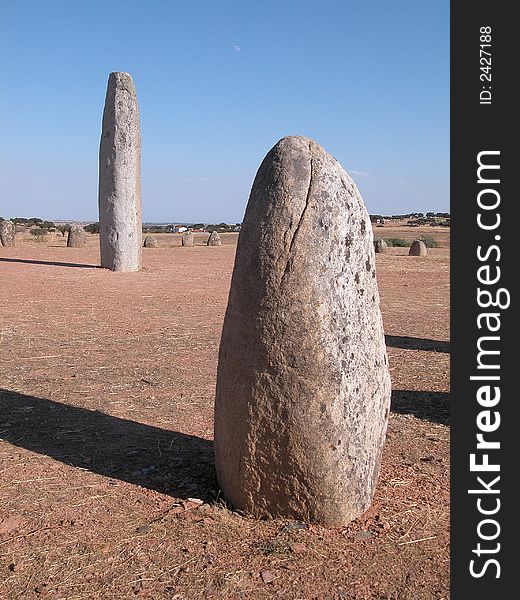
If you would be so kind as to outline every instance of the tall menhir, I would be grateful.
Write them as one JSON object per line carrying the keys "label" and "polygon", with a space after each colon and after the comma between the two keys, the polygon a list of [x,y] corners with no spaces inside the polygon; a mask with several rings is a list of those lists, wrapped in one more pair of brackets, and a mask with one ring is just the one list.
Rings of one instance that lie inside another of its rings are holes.
{"label": "tall menhir", "polygon": [[142,245],[141,191],[140,176],[141,141],[138,104],[133,80],[129,74],[122,72],[111,72],[109,77],[103,116],[99,161],[99,211],[101,266],[114,271],[128,272],[139,271],[141,267]]}

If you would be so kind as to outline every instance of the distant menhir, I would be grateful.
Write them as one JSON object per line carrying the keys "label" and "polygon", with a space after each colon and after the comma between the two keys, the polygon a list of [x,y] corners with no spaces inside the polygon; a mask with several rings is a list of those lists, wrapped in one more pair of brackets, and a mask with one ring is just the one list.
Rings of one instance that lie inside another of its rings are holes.
{"label": "distant menhir", "polygon": [[375,253],[383,253],[386,249],[387,248],[387,244],[385,240],[383,239],[378,239],[374,240],[374,247]]}
{"label": "distant menhir", "polygon": [[210,246],[220,246],[221,244],[221,239],[219,235],[216,231],[212,231],[207,241],[207,245]]}
{"label": "distant menhir", "polygon": [[68,232],[67,243],[67,247],[82,248],[86,246],[86,233],[82,226],[76,225],[71,225]]}
{"label": "distant menhir", "polygon": [[152,236],[146,236],[144,240],[143,247],[148,248],[156,248],[158,245],[157,239]]}
{"label": "distant menhir", "polygon": [[412,244],[409,251],[409,255],[412,256],[427,256],[427,248],[425,243],[421,240],[415,240]]}
{"label": "distant menhir", "polygon": [[192,232],[191,231],[187,231],[183,233],[181,241],[182,246],[186,247],[190,247],[194,245],[194,237]]}
{"label": "distant menhir", "polygon": [[0,244],[4,247],[15,247],[15,226],[13,222],[9,220],[0,221]]}

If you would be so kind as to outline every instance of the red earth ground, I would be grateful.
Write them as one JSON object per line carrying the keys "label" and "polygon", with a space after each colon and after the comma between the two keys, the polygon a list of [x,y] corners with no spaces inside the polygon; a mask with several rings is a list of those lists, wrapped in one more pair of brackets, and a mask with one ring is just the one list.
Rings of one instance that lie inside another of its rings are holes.
{"label": "red earth ground", "polygon": [[159,236],[160,247],[144,250],[144,269],[137,274],[119,274],[100,269],[96,236],[90,236],[86,249],[68,249],[60,236],[39,243],[19,235],[16,248],[0,248],[0,599],[52,598],[75,599],[137,598],[189,600],[202,598],[379,599],[449,598],[449,231],[436,228],[375,230],[377,237],[416,237],[426,232],[442,243],[425,258],[407,256],[408,248],[392,248],[377,257],[377,269],[393,386],[392,408],[381,474],[372,508],[348,527],[333,530],[286,520],[257,520],[226,509],[220,497],[214,475],[212,449],[213,405],[218,347],[234,258],[236,235],[224,235],[222,247],[207,248],[199,235],[194,248],[180,248],[178,236]]}

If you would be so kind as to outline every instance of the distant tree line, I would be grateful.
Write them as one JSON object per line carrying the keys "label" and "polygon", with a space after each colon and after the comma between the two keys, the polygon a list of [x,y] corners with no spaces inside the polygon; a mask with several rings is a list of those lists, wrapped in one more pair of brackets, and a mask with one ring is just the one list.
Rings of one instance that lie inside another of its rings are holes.
{"label": "distant tree line", "polygon": [[[70,224],[60,224],[56,225],[54,222],[35,217],[31,218],[17,217],[10,219],[15,225],[19,225],[27,227],[32,227],[31,234],[37,237],[43,236],[50,232],[58,231],[64,236],[70,229]],[[187,225],[187,229],[198,230],[203,230],[209,232],[216,231],[220,233],[232,232],[236,232],[240,230],[241,223],[232,224],[222,223],[215,224],[196,223],[192,225]],[[150,233],[171,233],[176,226],[171,224],[166,225],[143,225],[143,232]],[[95,222],[82,227],[86,232],[94,234],[99,234],[99,222]],[[0,216],[0,221],[7,220]]]}
{"label": "distant tree line", "polygon": [[[402,238],[390,237],[386,237],[388,238],[383,238],[389,247],[410,247],[412,243],[412,240],[406,240]],[[439,243],[431,236],[427,235],[423,235],[417,239],[423,241],[428,248],[435,248],[439,246]]]}
{"label": "distant tree line", "polygon": [[387,220],[400,220],[416,218],[450,218],[450,212],[429,212],[425,213],[419,212],[412,212],[414,213],[400,214],[391,215],[369,214],[371,222],[375,222],[382,219]]}
{"label": "distant tree line", "polygon": [[373,214],[369,215],[372,223],[377,224],[383,224],[387,221],[396,220],[407,220],[407,225],[412,226],[428,225],[433,226],[450,226],[450,213],[446,212],[428,212],[426,213],[418,212],[413,213],[388,215]]}
{"label": "distant tree line", "polygon": [[[232,232],[236,232],[240,230],[241,223],[231,224],[222,222],[218,224],[197,223],[185,225],[189,230],[203,230],[207,232],[211,232],[216,231],[220,233]],[[143,225],[143,232],[148,233],[172,233],[177,226],[170,224],[165,225]]]}
{"label": "distant tree line", "polygon": [[[143,225],[142,231],[146,233],[167,233],[167,226],[153,225],[149,225],[145,226]],[[95,224],[97,225],[99,230],[99,224]]]}
{"label": "distant tree line", "polygon": [[99,222],[94,222],[96,223],[92,223],[83,227],[84,230],[89,233],[95,234],[99,233]]}
{"label": "distant tree line", "polygon": [[240,230],[241,225],[240,223],[234,224],[221,223],[217,224],[207,224],[204,228],[209,232],[217,231],[218,233],[222,233],[238,231]]}
{"label": "distant tree line", "polygon": [[423,226],[439,226],[450,227],[451,222],[449,217],[443,219],[440,217],[422,217],[418,218],[411,219],[407,221],[407,225],[412,227]]}
{"label": "distant tree line", "polygon": [[[17,217],[10,219],[15,225],[21,225],[31,227],[29,226],[34,226],[38,227],[42,229],[51,230],[56,230],[56,226],[54,222],[33,217],[34,218],[30,218]],[[0,220],[5,220],[2,216]]]}
{"label": "distant tree line", "polygon": [[[42,238],[50,232],[58,231],[64,236],[66,232],[70,230],[70,225],[66,224],[60,224],[56,225],[54,222],[35,217],[31,218],[15,217],[10,219],[15,225],[27,227],[31,227],[30,233],[37,238]],[[7,220],[0,216],[0,221]]]}

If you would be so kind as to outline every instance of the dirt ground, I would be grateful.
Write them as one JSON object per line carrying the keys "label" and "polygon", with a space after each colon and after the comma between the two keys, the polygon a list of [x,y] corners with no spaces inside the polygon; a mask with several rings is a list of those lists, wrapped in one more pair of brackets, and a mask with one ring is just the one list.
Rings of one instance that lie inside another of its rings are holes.
{"label": "dirt ground", "polygon": [[160,247],[144,250],[144,269],[138,274],[117,274],[99,268],[98,236],[89,236],[87,249],[66,249],[64,237],[51,235],[42,244],[21,234],[15,248],[0,248],[0,599],[58,598],[79,599],[141,598],[187,600],[203,598],[246,599],[441,599],[449,596],[449,229],[436,228],[389,228],[374,229],[377,237],[416,237],[427,233],[442,243],[425,258],[407,257],[408,248],[392,248],[376,258],[393,387],[392,409],[381,474],[372,508],[347,528],[331,530],[286,520],[258,520],[227,510],[219,497],[212,457],[212,417],[218,347],[235,252],[236,234],[224,235],[222,247],[203,246],[207,235],[197,236],[195,248],[180,248],[180,236],[160,235]]}

